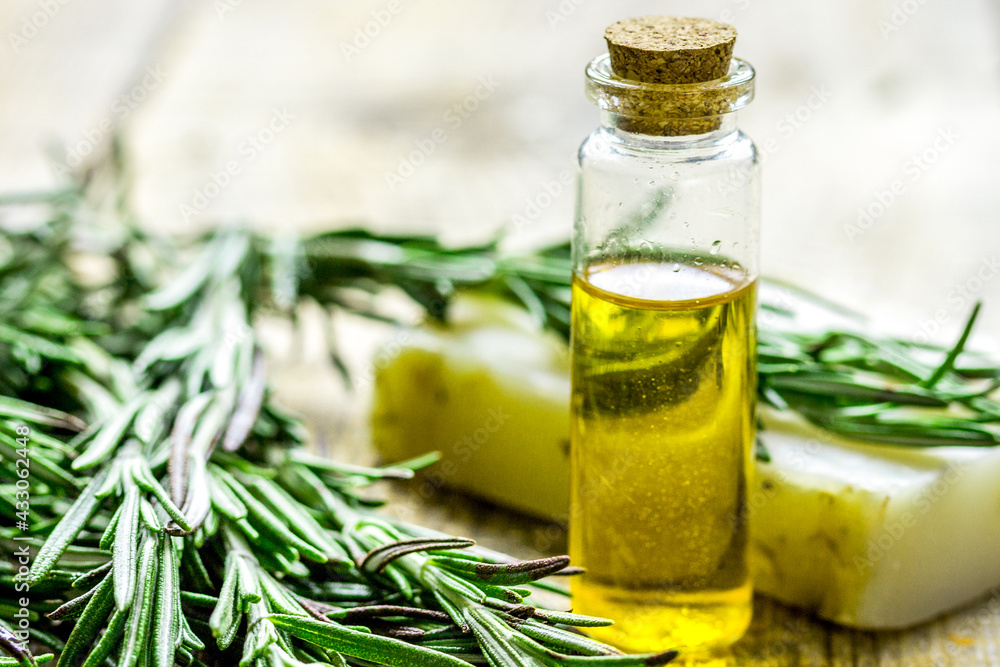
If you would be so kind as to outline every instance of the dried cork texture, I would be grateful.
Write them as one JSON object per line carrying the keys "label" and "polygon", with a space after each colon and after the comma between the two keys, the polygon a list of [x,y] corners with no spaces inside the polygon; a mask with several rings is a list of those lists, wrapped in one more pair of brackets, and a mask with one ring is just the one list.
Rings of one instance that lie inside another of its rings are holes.
{"label": "dried cork texture", "polygon": [[[623,20],[608,27],[605,32],[612,68],[616,76],[634,81],[653,84],[693,84],[711,81],[725,76],[728,72],[737,35],[736,28],[712,19],[665,16],[653,16]],[[635,100],[637,116],[621,118],[619,126],[627,131],[652,135],[669,136],[701,134],[715,130],[721,125],[721,120],[712,114],[711,103],[706,99],[703,114],[692,113],[698,117],[676,119],[677,112],[692,111],[701,105],[697,99],[686,99],[675,108],[658,110],[657,105],[645,102],[640,98]]]}
{"label": "dried cork texture", "polygon": [[609,26],[605,32],[613,70],[620,77],[649,83],[676,84],[704,82],[723,77],[728,70],[738,32],[730,25],[709,19],[664,16],[627,19]]}

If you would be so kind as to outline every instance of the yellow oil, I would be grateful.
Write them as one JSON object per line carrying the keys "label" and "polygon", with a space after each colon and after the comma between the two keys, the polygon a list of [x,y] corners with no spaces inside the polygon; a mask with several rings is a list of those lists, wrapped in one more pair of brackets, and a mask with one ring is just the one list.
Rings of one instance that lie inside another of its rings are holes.
{"label": "yellow oil", "polygon": [[573,302],[570,556],[587,571],[572,582],[574,612],[613,618],[615,625],[593,631],[594,636],[631,653],[677,648],[697,650],[729,644],[744,634],[751,618],[751,588],[747,564],[746,488],[755,423],[755,284],[725,264],[638,262],[589,266],[584,275],[574,275]]}

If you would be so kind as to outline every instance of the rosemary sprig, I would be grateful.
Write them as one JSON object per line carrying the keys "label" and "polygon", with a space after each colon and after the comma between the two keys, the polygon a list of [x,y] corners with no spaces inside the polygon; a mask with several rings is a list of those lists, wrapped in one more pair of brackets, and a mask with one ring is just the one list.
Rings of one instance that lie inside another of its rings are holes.
{"label": "rosemary sprig", "polygon": [[[59,654],[59,665],[247,665],[546,665],[571,664],[579,658],[618,665],[664,664],[673,654],[627,656],[575,634],[567,628],[600,622],[528,605],[525,584],[567,570],[565,558],[523,563],[499,562],[459,538],[420,539],[419,530],[378,517],[357,500],[355,489],[377,479],[409,477],[418,464],[377,470],[328,462],[304,454],[301,424],[279,411],[267,394],[263,359],[250,322],[272,299],[258,278],[268,257],[257,251],[259,240],[242,230],[224,230],[203,244],[185,269],[158,289],[141,277],[167,271],[158,242],[123,228],[105,251],[115,265],[107,282],[88,286],[70,267],[83,228],[71,206],[42,230],[10,237],[27,251],[47,251],[37,279],[52,288],[26,297],[0,318],[15,334],[0,344],[11,364],[0,369],[9,397],[0,407],[15,435],[30,421],[32,466],[31,543],[39,550],[25,582],[31,584],[30,614],[48,634],[35,639]],[[0,461],[0,501],[15,508],[16,459]],[[31,328],[21,315],[30,308],[47,308],[64,316]],[[0,569],[0,589],[9,600],[24,576]],[[13,552],[15,529],[0,530],[0,550]],[[32,655],[13,645],[11,656],[32,665]],[[0,273],[0,293],[21,274]],[[17,609],[0,606],[0,618],[14,621]],[[33,372],[44,371],[45,384],[32,379]],[[140,266],[151,258],[159,267]]]}
{"label": "rosemary sprig", "polygon": [[[569,248],[566,244],[543,249],[529,256],[508,256],[500,251],[499,240],[480,245],[451,248],[443,246],[437,238],[426,236],[379,236],[364,230],[351,229],[324,233],[296,241],[258,242],[258,249],[267,258],[261,262],[273,283],[300,297],[308,297],[323,305],[381,319],[387,317],[357,295],[371,294],[387,287],[400,288],[432,317],[441,321],[446,320],[448,304],[459,289],[486,292],[521,303],[538,318],[539,324],[569,336]],[[288,252],[288,245],[298,243],[297,250]],[[290,265],[286,257],[295,257]],[[278,279],[279,268],[284,278]]]}
{"label": "rosemary sprig", "polygon": [[[813,423],[839,435],[876,443],[905,446],[994,446],[1000,443],[1000,403],[989,397],[1000,384],[1000,362],[964,351],[981,305],[976,304],[958,341],[949,349],[917,344],[874,333],[861,317],[845,315],[845,309],[800,289],[765,280],[761,287],[763,313],[758,331],[759,391],[761,402],[778,410],[792,409]],[[458,290],[490,294],[524,306],[541,326],[568,337],[571,269],[568,244],[557,245],[526,256],[505,256],[497,243],[449,249],[430,237],[377,237],[364,231],[330,232],[301,241],[299,275],[316,276],[299,282],[299,293],[331,308],[344,307],[347,289],[401,285],[435,320],[447,320],[447,305]],[[352,270],[340,274],[344,254],[351,254]],[[351,309],[364,315],[379,315],[355,303]],[[377,257],[379,261],[368,264],[365,257]],[[767,453],[759,449],[758,458],[765,458]]]}

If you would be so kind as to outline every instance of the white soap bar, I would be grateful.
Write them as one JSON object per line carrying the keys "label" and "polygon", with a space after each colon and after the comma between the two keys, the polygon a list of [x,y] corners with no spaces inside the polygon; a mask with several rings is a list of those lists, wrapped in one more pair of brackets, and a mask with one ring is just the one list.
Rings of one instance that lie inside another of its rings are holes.
{"label": "white soap bar", "polygon": [[[901,628],[915,624],[977,598],[1000,582],[1000,449],[953,448],[915,449],[852,443],[809,425],[794,413],[764,410],[762,438],[773,460],[758,464],[749,499],[755,583],[757,590],[841,624],[865,628]],[[567,516],[569,367],[566,345],[554,335],[540,333],[523,310],[497,301],[466,297],[455,303],[452,326],[415,331],[377,373],[372,422],[373,440],[385,459],[396,460],[439,449],[445,457],[423,481],[418,492],[428,496],[444,485],[529,513],[561,520]]]}
{"label": "white soap bar", "polygon": [[449,328],[429,327],[408,332],[405,344],[385,347],[376,375],[371,437],[385,459],[395,461],[438,449],[444,457],[425,477],[418,491],[426,497],[442,486],[459,489],[512,508],[538,516],[565,519],[568,505],[569,372],[567,347],[556,335],[540,334],[531,318],[522,310],[499,301],[464,298],[453,304]]}
{"label": "white soap bar", "polygon": [[805,423],[795,414],[766,410],[763,419],[766,430],[761,434],[773,461],[757,465],[757,476],[749,502],[754,555],[754,579],[758,589],[784,601],[816,611],[821,617],[847,625],[865,628],[904,628],[975,599],[1000,582],[1000,450],[960,448],[912,449],[849,442]]}

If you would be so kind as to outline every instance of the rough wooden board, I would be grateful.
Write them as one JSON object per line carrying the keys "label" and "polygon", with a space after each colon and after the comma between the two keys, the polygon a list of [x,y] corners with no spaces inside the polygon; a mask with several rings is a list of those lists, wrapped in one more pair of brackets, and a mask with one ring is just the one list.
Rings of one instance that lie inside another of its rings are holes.
{"label": "rough wooden board", "polygon": [[[656,2],[599,3],[593,2],[410,2],[350,64],[339,49],[385,2],[326,3],[308,0],[281,3],[243,2],[220,17],[213,3],[188,3],[164,50],[149,53],[169,2],[96,1],[67,4],[21,55],[0,52],[0,190],[44,186],[53,182],[40,145],[50,135],[71,143],[111,111],[116,97],[147,65],[162,62],[168,77],[130,118],[129,140],[139,182],[141,212],[158,229],[188,230],[218,215],[245,217],[262,226],[316,227],[361,218],[383,227],[404,223],[457,230],[510,224],[569,165],[577,143],[596,123],[596,111],[582,99],[582,65],[601,49],[602,28],[620,17],[661,11]],[[757,101],[744,113],[744,125],[766,152],[764,264],[770,272],[858,303],[879,304],[883,319],[914,333],[942,310],[943,330],[956,331],[964,310],[948,297],[992,260],[1000,189],[995,187],[994,157],[1000,148],[995,69],[1000,54],[992,6],[926,2],[884,39],[877,24],[894,12],[894,1],[829,3],[676,2],[670,10],[733,21],[742,32],[736,53],[753,61],[761,75]],[[838,629],[762,599],[750,635],[732,654],[697,664],[917,667],[1000,665],[1000,601],[995,598],[907,633],[868,634]],[[443,493],[427,501],[407,488],[392,490],[390,511],[527,557],[564,550],[564,537],[557,529]],[[307,412],[335,455],[362,460],[371,456],[364,435],[364,386],[355,399],[310,354],[319,354],[315,340],[303,361],[289,358],[277,367],[282,397]],[[259,133],[282,106],[297,116],[197,220],[183,221],[178,208],[234,158],[249,133]],[[961,137],[861,236],[850,242],[844,229],[899,173],[914,152],[926,149],[938,130],[953,124]],[[491,74],[501,83],[402,187],[388,190],[383,174],[445,121],[444,114]],[[550,226],[565,231],[573,198],[563,193],[523,233]],[[21,0],[0,7],[5,37],[37,3]],[[365,336],[348,327],[344,336],[363,375]],[[1000,304],[1000,281],[993,275],[972,291]],[[824,84],[834,93],[828,102],[807,105]],[[984,324],[997,331],[1000,308],[984,312]],[[810,116],[797,127],[782,124],[790,112]]]}

